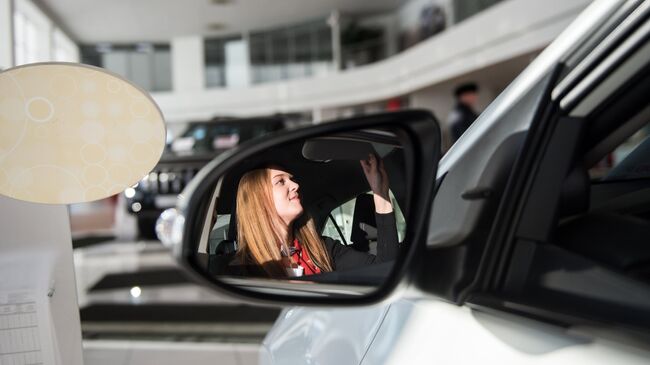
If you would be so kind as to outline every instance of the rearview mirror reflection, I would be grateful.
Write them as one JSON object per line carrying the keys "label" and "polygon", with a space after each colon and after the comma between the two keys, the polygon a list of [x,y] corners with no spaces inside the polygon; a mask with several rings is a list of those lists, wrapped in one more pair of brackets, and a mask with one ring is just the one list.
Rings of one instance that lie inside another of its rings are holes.
{"label": "rearview mirror reflection", "polygon": [[204,271],[203,275],[215,280],[250,289],[256,286],[259,290],[273,283],[289,288],[318,282],[316,292],[323,290],[337,292],[331,284],[353,288],[361,295],[382,285],[389,276],[396,260],[403,249],[408,211],[408,175],[404,137],[397,131],[385,129],[367,129],[302,139],[269,148],[248,157],[226,171],[202,199],[204,210],[200,237],[193,250],[196,261]]}

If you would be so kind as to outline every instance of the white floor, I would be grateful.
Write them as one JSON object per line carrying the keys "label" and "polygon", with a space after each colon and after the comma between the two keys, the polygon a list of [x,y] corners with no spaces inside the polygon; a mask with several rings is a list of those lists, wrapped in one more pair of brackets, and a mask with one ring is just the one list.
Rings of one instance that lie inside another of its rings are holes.
{"label": "white floor", "polygon": [[194,343],[131,341],[111,341],[103,340],[95,341],[91,340],[83,343],[84,365],[190,365],[252,365],[258,363],[259,345],[247,344]]}
{"label": "white floor", "polygon": [[[230,334],[234,336],[245,336],[250,335],[260,337],[270,329],[270,324],[245,324],[239,325],[159,323],[130,323],[82,323],[83,331],[96,332],[98,327],[105,331],[116,330],[123,333],[159,332],[164,339],[166,333],[172,338],[181,338],[180,342],[174,341],[87,339],[83,341],[84,365],[146,365],[150,364],[163,365],[169,364],[252,365],[258,363],[259,343],[239,343],[235,341],[213,342]],[[188,283],[142,287],[135,291],[130,288],[120,288],[90,292],[87,291],[106,275],[118,273],[136,273],[143,270],[154,269],[177,268],[178,266],[166,248],[157,242],[112,241],[106,243],[75,249],[74,255],[79,307],[83,308],[96,304],[180,304],[235,304],[239,302],[197,284]],[[197,342],[192,342],[192,331],[208,334],[207,338],[197,338]]]}

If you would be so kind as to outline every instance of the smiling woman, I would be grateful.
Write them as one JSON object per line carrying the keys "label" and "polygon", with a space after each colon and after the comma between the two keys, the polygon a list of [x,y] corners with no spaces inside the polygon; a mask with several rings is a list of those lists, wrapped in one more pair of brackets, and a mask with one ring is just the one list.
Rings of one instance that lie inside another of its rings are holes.
{"label": "smiling woman", "polygon": [[304,210],[300,200],[299,185],[287,169],[276,166],[255,169],[246,173],[240,180],[237,195],[237,229],[239,245],[236,256],[225,273],[257,276],[284,277],[292,277],[315,274],[393,260],[397,253],[397,233],[392,205],[388,193],[388,178],[382,162],[374,154],[370,154],[367,160],[362,160],[360,164],[369,183],[374,196],[376,219],[379,231],[377,256],[357,251],[350,247],[343,246],[340,242],[328,237],[320,237],[313,219]]}

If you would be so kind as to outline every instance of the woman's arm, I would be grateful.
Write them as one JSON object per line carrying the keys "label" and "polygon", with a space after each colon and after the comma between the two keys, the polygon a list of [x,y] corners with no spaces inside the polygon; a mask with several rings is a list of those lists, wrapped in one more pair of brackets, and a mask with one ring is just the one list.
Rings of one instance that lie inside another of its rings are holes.
{"label": "woman's arm", "polygon": [[367,160],[361,160],[361,165],[367,180],[373,193],[376,213],[385,214],[393,212],[393,209],[389,195],[389,182],[386,171],[384,167],[383,160],[379,159],[373,154],[370,153]]}
{"label": "woman's arm", "polygon": [[377,226],[377,256],[356,250],[348,246],[341,244],[341,242],[328,237],[322,237],[332,262],[334,270],[342,270],[356,268],[360,266],[390,261],[396,259],[399,248],[395,216],[394,212],[384,214],[378,213],[375,214]]}
{"label": "woman's arm", "polygon": [[373,199],[375,207],[375,215],[377,227],[377,256],[355,250],[350,247],[341,244],[340,242],[327,237],[323,237],[328,252],[332,261],[334,270],[343,270],[374,263],[379,263],[394,260],[398,252],[398,239],[395,215],[389,195],[389,183],[387,174],[382,160],[377,158],[374,154],[370,154],[367,160],[360,161],[365,175],[373,194]]}
{"label": "woman's arm", "polygon": [[377,225],[377,256],[378,262],[383,262],[393,260],[397,257],[398,251],[398,238],[395,214],[391,207],[391,212],[386,214],[375,213],[375,217]]}

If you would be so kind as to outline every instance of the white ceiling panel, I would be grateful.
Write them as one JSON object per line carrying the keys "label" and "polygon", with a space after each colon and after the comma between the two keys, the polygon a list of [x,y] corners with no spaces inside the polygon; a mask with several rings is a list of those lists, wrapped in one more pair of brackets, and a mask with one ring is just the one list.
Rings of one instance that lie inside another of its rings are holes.
{"label": "white ceiling panel", "polygon": [[[341,13],[356,14],[366,14],[379,13],[397,9],[405,0],[238,0],[38,0],[33,1],[50,14],[73,39],[81,43],[110,42],[168,42],[172,37],[195,35],[237,34],[242,32],[298,23],[309,20],[326,19],[333,9],[338,9]],[[223,26],[218,30],[214,29]]]}

